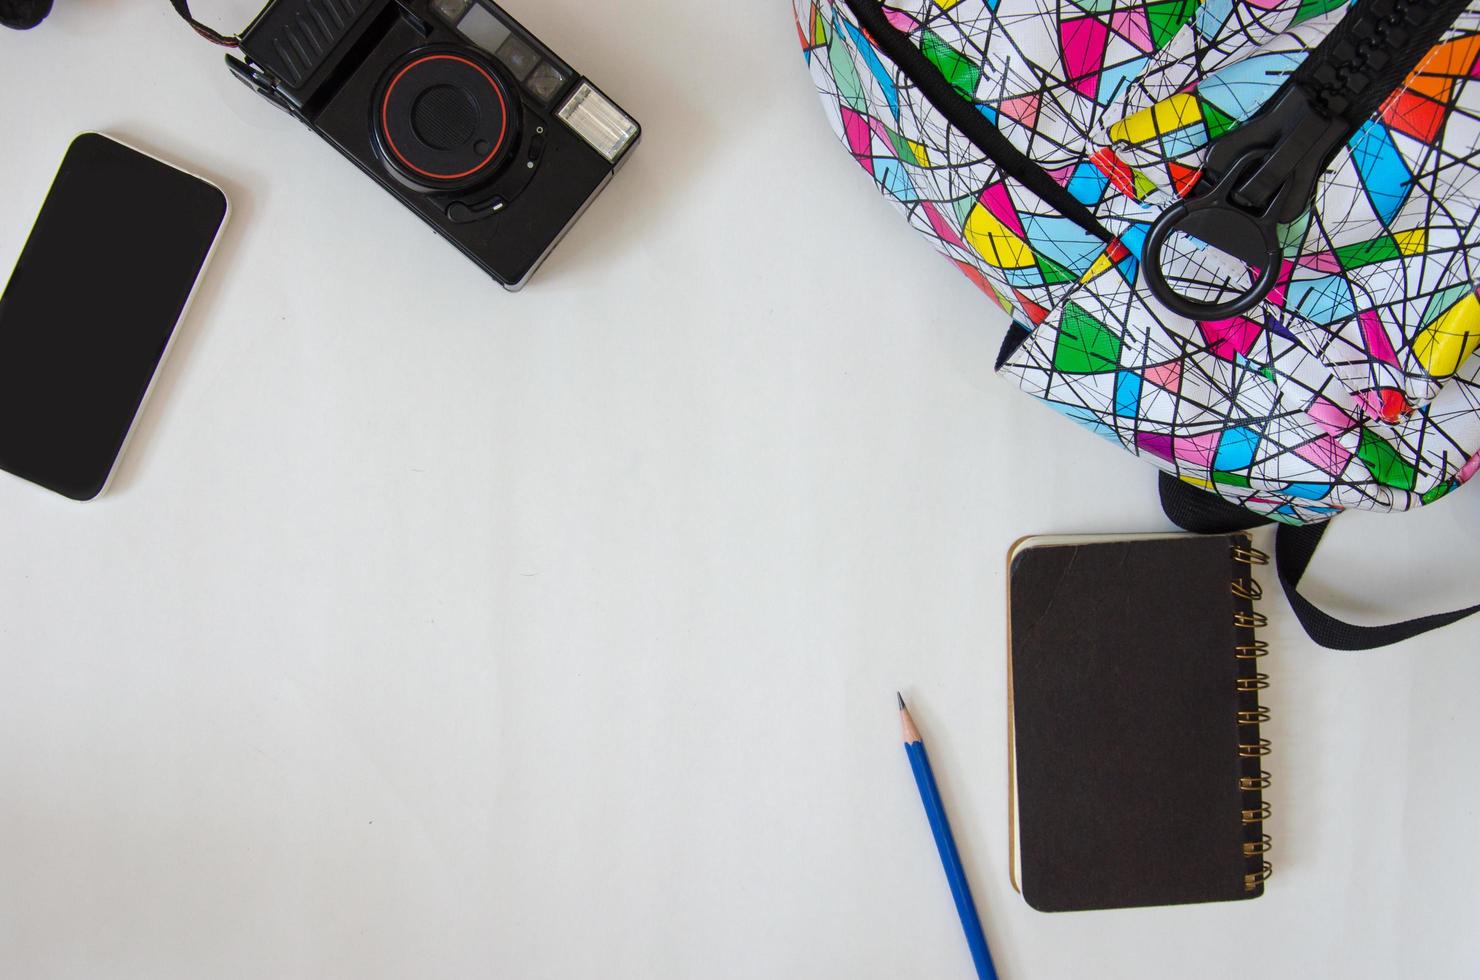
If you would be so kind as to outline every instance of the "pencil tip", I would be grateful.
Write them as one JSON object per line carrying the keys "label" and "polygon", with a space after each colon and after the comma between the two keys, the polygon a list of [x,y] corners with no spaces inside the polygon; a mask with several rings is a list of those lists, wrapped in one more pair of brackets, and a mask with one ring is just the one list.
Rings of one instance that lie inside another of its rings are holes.
{"label": "pencil tip", "polygon": [[899,708],[900,718],[904,741],[906,745],[922,741],[921,737],[901,694],[896,692]]}

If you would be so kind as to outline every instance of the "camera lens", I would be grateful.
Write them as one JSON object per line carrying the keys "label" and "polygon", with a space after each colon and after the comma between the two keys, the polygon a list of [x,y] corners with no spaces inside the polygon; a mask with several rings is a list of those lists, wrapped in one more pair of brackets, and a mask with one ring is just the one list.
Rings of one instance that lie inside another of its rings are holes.
{"label": "camera lens", "polygon": [[373,127],[381,155],[394,174],[407,184],[427,190],[454,190],[469,187],[496,174],[516,146],[519,103],[493,65],[466,49],[438,48],[413,51],[387,70],[376,98]]}
{"label": "camera lens", "polygon": [[478,119],[477,107],[467,92],[449,85],[435,85],[418,96],[413,104],[412,127],[416,135],[427,145],[440,150],[452,150],[467,143],[475,133]]}

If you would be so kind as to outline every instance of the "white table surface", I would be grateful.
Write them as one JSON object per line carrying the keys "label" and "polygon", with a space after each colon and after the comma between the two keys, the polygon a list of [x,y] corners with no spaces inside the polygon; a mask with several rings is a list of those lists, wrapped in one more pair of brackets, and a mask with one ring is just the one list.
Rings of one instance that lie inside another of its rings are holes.
{"label": "white table surface", "polygon": [[[0,973],[7,977],[967,978],[971,966],[899,741],[893,691],[903,689],[925,731],[1003,977],[1451,977],[1480,975],[1480,622],[1376,655],[1325,653],[1302,639],[1281,600],[1271,600],[1275,879],[1259,902],[1052,916],[1032,912],[1007,882],[1003,553],[1022,533],[1163,529],[1151,470],[1022,397],[991,374],[1002,316],[904,226],[832,139],[804,71],[788,6],[643,0],[512,3],[527,25],[642,119],[646,142],[525,292],[506,295],[305,129],[248,93],[161,0],[60,0],[52,19],[29,35],[0,31],[0,263],[9,269],[71,135],[106,130],[218,180],[235,214],[111,493],[84,506],[0,479]],[[1480,491],[1464,492],[1416,516],[1343,518],[1316,565],[1322,593],[1360,616],[1435,610],[1477,598]],[[226,28],[247,22],[254,0],[195,0],[199,13]]]}

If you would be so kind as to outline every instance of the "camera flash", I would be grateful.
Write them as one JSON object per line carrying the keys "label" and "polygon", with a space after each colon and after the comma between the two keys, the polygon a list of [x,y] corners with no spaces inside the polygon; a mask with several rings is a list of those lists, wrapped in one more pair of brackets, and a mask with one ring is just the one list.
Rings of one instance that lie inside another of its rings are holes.
{"label": "camera flash", "polygon": [[636,123],[588,82],[583,81],[558,110],[559,117],[609,161],[614,162],[637,134]]}

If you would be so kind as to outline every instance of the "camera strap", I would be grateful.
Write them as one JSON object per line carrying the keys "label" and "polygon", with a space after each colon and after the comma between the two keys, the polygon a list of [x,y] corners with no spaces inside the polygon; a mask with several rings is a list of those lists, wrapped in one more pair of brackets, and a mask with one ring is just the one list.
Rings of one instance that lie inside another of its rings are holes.
{"label": "camera strap", "polygon": [[170,0],[176,11],[200,36],[213,43],[222,46],[232,48],[238,47],[241,39],[235,35],[224,35],[205,25],[193,17],[189,9],[188,0]]}

